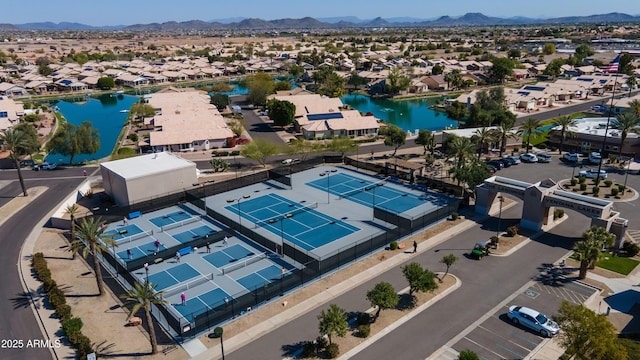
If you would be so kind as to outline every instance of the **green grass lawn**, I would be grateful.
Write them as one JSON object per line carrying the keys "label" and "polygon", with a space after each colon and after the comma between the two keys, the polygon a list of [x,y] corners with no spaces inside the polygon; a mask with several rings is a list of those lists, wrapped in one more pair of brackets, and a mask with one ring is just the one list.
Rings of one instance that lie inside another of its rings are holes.
{"label": "green grass lawn", "polygon": [[596,266],[625,275],[628,275],[640,262],[634,259],[607,254],[602,254],[600,260],[596,264]]}

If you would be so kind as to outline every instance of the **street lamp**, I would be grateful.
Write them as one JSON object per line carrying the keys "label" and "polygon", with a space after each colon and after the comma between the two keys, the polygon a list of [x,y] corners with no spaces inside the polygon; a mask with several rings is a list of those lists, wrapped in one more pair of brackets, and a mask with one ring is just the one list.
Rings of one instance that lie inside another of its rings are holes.
{"label": "street lamp", "polygon": [[[636,153],[635,152],[633,158],[629,158],[628,160],[627,169],[625,174],[625,178],[623,188],[623,192],[626,191],[626,187],[628,175],[630,169],[630,165],[633,160],[635,160]],[[621,194],[624,195],[624,194],[625,193]]]}
{"label": "street lamp", "polygon": [[376,187],[385,185],[382,183],[377,183],[372,185],[364,188],[365,191],[372,191],[372,220],[375,220],[375,199],[376,195],[375,193]]}
{"label": "street lamp", "polygon": [[242,226],[241,221],[242,218],[241,213],[240,204],[241,200],[245,199],[249,199],[251,196],[252,195],[246,194],[239,198],[235,199],[229,199],[228,198],[227,203],[232,203],[236,202],[237,204],[237,209],[239,221],[240,228]]}
{"label": "street lamp", "polygon": [[497,197],[499,200],[500,205],[499,208],[499,212],[498,227],[496,231],[496,236],[498,239],[499,241],[499,236],[501,225],[501,215],[504,198],[501,194]]}
{"label": "street lamp", "polygon": [[209,335],[209,337],[216,338],[220,338],[221,351],[222,359],[223,360],[225,359],[225,356],[223,342],[223,328],[221,327],[216,327],[213,332],[213,333]]}
{"label": "street lamp", "polygon": [[280,222],[281,238],[280,251],[282,256],[284,256],[283,245],[284,247],[284,237],[283,224],[283,220],[289,218],[293,217],[293,213],[288,213],[284,215],[277,219],[272,219],[268,222],[272,223],[278,221]]}

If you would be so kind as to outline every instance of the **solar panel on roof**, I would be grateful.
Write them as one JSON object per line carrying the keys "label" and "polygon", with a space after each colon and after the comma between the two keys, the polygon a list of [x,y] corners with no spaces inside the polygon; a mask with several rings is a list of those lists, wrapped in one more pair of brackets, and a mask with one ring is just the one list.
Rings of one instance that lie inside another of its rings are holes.
{"label": "solar panel on roof", "polygon": [[590,82],[594,80],[590,78],[589,78],[578,78],[575,80],[579,81]]}
{"label": "solar panel on roof", "polygon": [[343,118],[342,113],[337,112],[335,113],[329,113],[313,114],[309,114],[307,115],[307,119],[311,121],[320,120],[340,119]]}
{"label": "solar panel on roof", "polygon": [[524,96],[528,96],[530,93],[531,92],[523,91],[518,91],[517,94],[524,95]]}
{"label": "solar panel on roof", "polygon": [[544,91],[546,87],[534,86],[529,85],[524,87],[525,90],[536,91]]}

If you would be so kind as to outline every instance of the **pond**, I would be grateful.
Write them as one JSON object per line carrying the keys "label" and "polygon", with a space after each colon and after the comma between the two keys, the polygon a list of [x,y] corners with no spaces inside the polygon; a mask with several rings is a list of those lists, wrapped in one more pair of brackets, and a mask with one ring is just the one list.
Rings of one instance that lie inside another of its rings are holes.
{"label": "pond", "polygon": [[413,131],[424,129],[434,131],[446,128],[457,127],[457,122],[447,117],[445,113],[433,110],[428,108],[436,103],[436,98],[426,98],[402,100],[393,101],[388,99],[376,98],[358,94],[350,94],[341,99],[344,104],[347,104],[363,113],[371,112],[375,116],[380,119],[389,124],[393,124],[404,130]]}
{"label": "pond", "polygon": [[[100,149],[95,154],[82,154],[74,156],[74,163],[96,160],[109,156],[113,150],[117,141],[118,137],[129,113],[120,111],[128,111],[133,104],[140,99],[134,96],[124,95],[106,94],[95,98],[89,97],[85,97],[68,100],[60,100],[51,104],[52,107],[57,107],[59,112],[65,117],[68,122],[76,126],[87,120],[91,122],[100,135]],[[46,157],[46,161],[52,163],[69,163],[69,157],[56,153],[51,153]]]}

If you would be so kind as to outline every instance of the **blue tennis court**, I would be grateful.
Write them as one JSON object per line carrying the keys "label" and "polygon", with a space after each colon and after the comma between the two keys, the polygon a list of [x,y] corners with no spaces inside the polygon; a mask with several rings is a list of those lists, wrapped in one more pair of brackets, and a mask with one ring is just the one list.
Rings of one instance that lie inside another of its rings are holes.
{"label": "blue tennis court", "polygon": [[155,225],[160,228],[161,227],[174,223],[186,220],[192,217],[191,215],[184,211],[177,211],[172,213],[150,219],[149,221]]}
{"label": "blue tennis court", "polygon": [[[280,279],[282,275],[282,270],[275,265],[271,265],[256,272],[257,273],[250,274],[236,280],[240,284],[250,291],[254,290],[272,282]],[[289,274],[289,272],[285,272],[285,276]]]}
{"label": "blue tennis court", "polygon": [[184,306],[182,305],[176,305],[175,309],[179,312],[186,318],[191,321],[196,317],[210,309],[223,305],[225,303],[224,299],[230,297],[226,292],[219,288],[217,288],[192,299],[187,299]]}
{"label": "blue tennis court", "polygon": [[131,225],[119,226],[114,229],[103,232],[103,235],[117,241],[139,234],[144,232],[141,228],[134,224],[129,224]]}
{"label": "blue tennis court", "polygon": [[154,284],[158,287],[156,289],[160,290],[168,288],[179,283],[184,282],[193,278],[202,275],[200,273],[188,264],[181,264],[168,269],[149,276],[149,281]]}
{"label": "blue tennis court", "polygon": [[[359,228],[314,210],[318,203],[308,204],[304,202],[297,203],[275,194],[270,194],[253,199],[244,201],[241,207],[241,216],[254,223],[306,250],[312,250],[328,244],[336,240],[360,230]],[[230,205],[225,209],[237,213],[237,206]]]}
{"label": "blue tennis court", "polygon": [[217,251],[202,257],[217,268],[221,268],[229,264],[237,261],[243,258],[254,255],[254,253],[243,246],[238,244],[235,244],[222,250]]}
{"label": "blue tennis court", "polygon": [[217,232],[208,226],[204,225],[199,227],[176,234],[171,235],[182,244],[192,241],[196,238],[200,238]]}
{"label": "blue tennis court", "polygon": [[[127,262],[141,258],[149,255],[156,252],[155,241],[153,241],[134,247],[127,248],[131,251],[131,256],[129,257],[126,249],[117,253],[118,257]],[[166,248],[162,243],[159,248],[159,251],[165,250]]]}
{"label": "blue tennis court", "polygon": [[[395,213],[399,214],[424,204],[426,203],[426,199],[424,195],[418,195],[387,186],[382,186],[385,184],[379,181],[375,182],[362,179],[357,177],[342,173],[335,173],[330,176],[330,182],[329,190],[331,194],[339,196],[343,199],[349,200],[368,207],[377,207],[390,210]],[[309,186],[325,192],[327,191],[327,178],[322,178],[305,184]]]}

